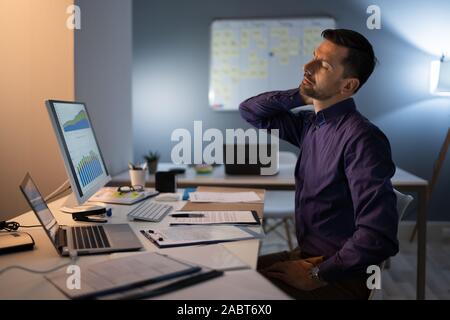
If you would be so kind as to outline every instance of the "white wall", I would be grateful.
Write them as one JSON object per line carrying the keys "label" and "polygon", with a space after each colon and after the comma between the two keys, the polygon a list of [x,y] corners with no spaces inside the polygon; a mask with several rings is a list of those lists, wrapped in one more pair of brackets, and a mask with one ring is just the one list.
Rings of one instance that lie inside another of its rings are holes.
{"label": "white wall", "polygon": [[132,160],[132,110],[131,106],[132,48],[132,0],[80,0],[75,3],[81,7],[81,30],[75,31],[75,99],[86,103],[108,170],[113,175],[126,169],[128,161]]}

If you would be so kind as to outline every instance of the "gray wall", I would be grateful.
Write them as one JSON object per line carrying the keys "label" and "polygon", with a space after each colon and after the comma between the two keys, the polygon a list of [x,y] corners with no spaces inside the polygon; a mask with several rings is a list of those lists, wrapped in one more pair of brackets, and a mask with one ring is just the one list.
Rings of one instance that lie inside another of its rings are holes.
{"label": "gray wall", "polygon": [[[356,97],[359,110],[384,131],[391,141],[394,160],[398,166],[429,180],[432,168],[450,123],[450,99],[435,98],[428,93],[428,76],[429,62],[442,52],[442,36],[450,34],[450,25],[445,13],[450,11],[450,2],[442,0],[417,1],[340,1],[272,0],[268,1],[248,0],[200,0],[190,1],[168,0],[134,0],[133,7],[133,133],[134,158],[139,160],[148,149],[156,149],[163,154],[163,160],[169,160],[172,146],[170,135],[175,128],[186,128],[192,130],[194,120],[204,120],[203,128],[212,127],[222,129],[248,126],[240,118],[237,112],[220,113],[212,111],[208,106],[209,50],[210,23],[217,18],[280,17],[329,15],[335,17],[338,27],[354,29],[364,34],[373,44],[380,63],[373,75]],[[450,188],[450,154],[445,164],[431,203],[430,220],[450,220],[449,192]],[[382,30],[367,30],[366,25],[366,7],[371,4],[377,4],[382,8]],[[283,144],[282,149],[293,148]],[[299,74],[299,82],[303,75]]]}
{"label": "gray wall", "polygon": [[107,167],[111,174],[116,174],[126,169],[128,161],[132,160],[132,96],[131,92],[132,70],[132,0],[79,0],[75,2],[81,7],[81,30],[76,30],[75,35],[75,96],[77,100],[86,102]]}

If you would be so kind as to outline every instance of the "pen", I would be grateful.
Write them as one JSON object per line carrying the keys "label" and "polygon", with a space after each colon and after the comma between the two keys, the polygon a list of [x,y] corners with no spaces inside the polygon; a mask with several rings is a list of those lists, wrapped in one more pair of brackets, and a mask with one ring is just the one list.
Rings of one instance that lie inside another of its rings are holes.
{"label": "pen", "polygon": [[204,217],[204,214],[192,214],[184,213],[181,213],[177,214],[173,214],[170,216],[174,217],[185,218],[189,218]]}

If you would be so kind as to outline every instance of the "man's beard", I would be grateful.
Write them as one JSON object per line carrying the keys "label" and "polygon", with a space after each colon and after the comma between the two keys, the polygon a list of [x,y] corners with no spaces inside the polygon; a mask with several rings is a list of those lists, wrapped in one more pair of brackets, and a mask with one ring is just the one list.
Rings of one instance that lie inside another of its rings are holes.
{"label": "man's beard", "polygon": [[301,94],[311,98],[317,100],[321,101],[326,100],[332,97],[332,95],[319,92],[311,87],[306,87],[305,85],[301,84],[300,87],[300,92]]}

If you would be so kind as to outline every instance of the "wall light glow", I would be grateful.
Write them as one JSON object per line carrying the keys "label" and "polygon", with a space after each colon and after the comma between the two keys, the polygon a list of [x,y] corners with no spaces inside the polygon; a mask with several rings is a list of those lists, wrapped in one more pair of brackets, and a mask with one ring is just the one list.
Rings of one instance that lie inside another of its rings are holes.
{"label": "wall light glow", "polygon": [[440,60],[436,60],[431,62],[430,71],[430,93],[434,95],[443,96],[450,96],[450,62],[446,61],[447,62],[441,62]]}

